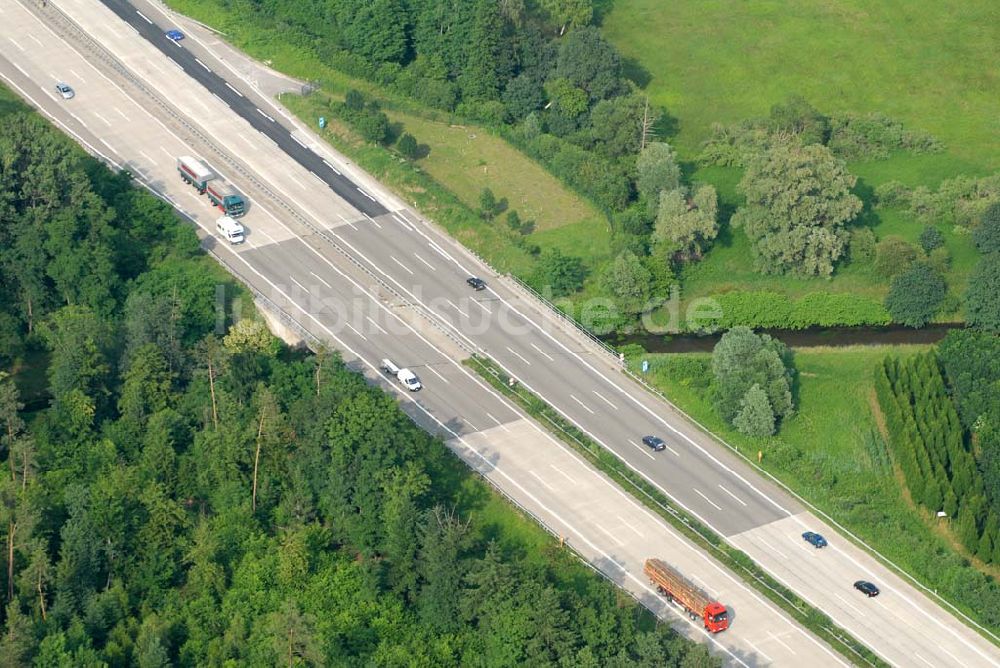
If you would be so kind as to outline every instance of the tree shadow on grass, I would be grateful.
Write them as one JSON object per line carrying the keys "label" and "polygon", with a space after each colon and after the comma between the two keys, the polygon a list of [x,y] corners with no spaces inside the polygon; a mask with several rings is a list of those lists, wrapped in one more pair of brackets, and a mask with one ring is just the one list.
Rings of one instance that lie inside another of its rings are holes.
{"label": "tree shadow on grass", "polygon": [[728,219],[722,220],[720,215],[720,224],[718,233],[712,244],[713,247],[719,247],[728,248],[733,245],[734,233],[731,225]]}
{"label": "tree shadow on grass", "polygon": [[653,131],[657,139],[662,140],[672,138],[678,134],[680,127],[678,119],[661,106],[657,110],[660,115],[653,127]]}
{"label": "tree shadow on grass", "polygon": [[592,0],[593,12],[593,17],[592,21],[594,25],[600,26],[605,18],[613,9],[615,0]]}
{"label": "tree shadow on grass", "polygon": [[876,226],[881,222],[881,218],[875,207],[876,201],[875,189],[861,178],[858,178],[855,186],[852,191],[863,203],[862,211],[858,215],[854,222],[854,226],[872,228]]}
{"label": "tree shadow on grass", "polygon": [[636,59],[628,56],[622,58],[622,73],[625,78],[635,83],[638,88],[645,89],[652,80],[652,74]]}
{"label": "tree shadow on grass", "polygon": [[405,128],[402,122],[397,121],[389,123],[386,141],[387,144],[394,144],[401,137],[405,130]]}

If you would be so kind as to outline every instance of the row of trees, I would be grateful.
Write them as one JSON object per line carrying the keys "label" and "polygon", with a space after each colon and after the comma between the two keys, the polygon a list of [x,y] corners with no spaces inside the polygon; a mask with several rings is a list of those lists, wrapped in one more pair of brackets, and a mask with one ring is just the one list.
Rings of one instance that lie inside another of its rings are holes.
{"label": "row of trees", "polygon": [[[17,115],[0,122],[2,229],[24,265],[3,256],[2,313],[8,325],[8,357],[36,347],[46,351],[48,407],[28,415],[12,378],[0,378],[0,563],[0,663],[7,665],[649,665],[714,666],[706,651],[663,627],[549,541],[537,537],[436,439],[417,428],[388,396],[369,386],[331,353],[305,355],[284,349],[257,320],[243,319],[219,332],[218,293],[240,294],[216,266],[198,251],[196,237],[163,204],[85,158],[35,118]],[[73,267],[74,286],[60,273]]]}
{"label": "row of trees", "polygon": [[932,513],[944,512],[949,518],[956,518],[955,535],[967,549],[985,562],[1000,562],[1000,514],[987,503],[986,490],[957,411],[949,395],[936,355],[932,352],[901,360],[889,357],[876,369],[875,388],[890,436],[889,440],[913,500]]}
{"label": "row of trees", "polygon": [[969,329],[951,332],[938,346],[938,354],[947,379],[951,398],[957,408],[963,427],[971,435],[979,471],[983,478],[987,500],[992,510],[1000,514],[1000,337],[993,333]]}

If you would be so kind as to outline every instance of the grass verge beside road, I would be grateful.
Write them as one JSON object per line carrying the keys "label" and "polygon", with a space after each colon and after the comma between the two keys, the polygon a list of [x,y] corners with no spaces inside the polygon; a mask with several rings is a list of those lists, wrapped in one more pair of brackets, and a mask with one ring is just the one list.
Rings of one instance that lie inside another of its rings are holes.
{"label": "grass verge beside road", "polygon": [[797,407],[795,416],[785,422],[777,436],[759,439],[744,437],[719,419],[708,395],[711,355],[706,353],[672,354],[626,353],[631,368],[637,372],[642,360],[650,361],[650,371],[643,377],[670,398],[676,405],[748,456],[763,452],[762,467],[932,590],[993,632],[1000,630],[997,614],[989,609],[983,587],[992,580],[988,573],[978,571],[954,549],[944,532],[934,530],[935,519],[907,502],[878,426],[874,393],[873,370],[886,355],[906,356],[926,350],[927,346],[820,348],[795,350],[796,381],[794,389]]}
{"label": "grass verge beside road", "polygon": [[497,390],[510,398],[603,473],[632,493],[635,498],[668,522],[696,545],[706,551],[777,605],[799,623],[822,639],[852,663],[874,666],[888,666],[869,649],[831,621],[828,616],[801,599],[793,592],[776,581],[743,552],[728,544],[725,540],[672,504],[669,499],[611,453],[598,445],[539,398],[519,386],[513,389],[508,385],[509,377],[490,360],[476,356],[466,360],[465,364],[478,373]]}

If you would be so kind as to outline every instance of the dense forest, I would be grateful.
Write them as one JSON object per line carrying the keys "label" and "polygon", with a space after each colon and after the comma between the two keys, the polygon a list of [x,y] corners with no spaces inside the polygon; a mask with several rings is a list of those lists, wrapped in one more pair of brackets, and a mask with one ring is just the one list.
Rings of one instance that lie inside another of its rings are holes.
{"label": "dense forest", "polygon": [[6,371],[0,381],[0,532],[5,550],[0,578],[0,666],[330,665],[408,665],[715,666],[718,661],[656,620],[507,505],[434,439],[410,422],[390,397],[369,386],[333,353],[288,350],[255,319],[230,320],[226,304],[216,303],[219,286],[231,298],[241,290],[199,247],[197,236],[165,205],[89,158],[32,113],[11,113],[0,123],[0,358]]}

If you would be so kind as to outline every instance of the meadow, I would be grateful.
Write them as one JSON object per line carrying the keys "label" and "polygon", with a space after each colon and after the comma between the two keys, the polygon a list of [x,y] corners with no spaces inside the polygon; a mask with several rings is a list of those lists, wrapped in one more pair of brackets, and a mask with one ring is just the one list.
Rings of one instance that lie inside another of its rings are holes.
{"label": "meadow", "polygon": [[738,0],[681,0],[666,7],[658,0],[616,0],[602,22],[602,30],[627,58],[633,76],[645,82],[652,101],[667,108],[680,129],[674,140],[683,156],[694,156],[714,123],[728,123],[767,114],[771,106],[794,94],[804,97],[821,111],[882,112],[912,127],[930,132],[946,144],[953,163],[948,171],[985,173],[1000,168],[1000,50],[1000,5],[989,0],[836,0],[765,0],[749,3]]}
{"label": "meadow", "polygon": [[[741,175],[740,169],[695,166],[694,162],[714,123],[727,124],[767,115],[772,106],[798,94],[822,112],[882,112],[910,128],[929,132],[945,144],[945,152],[925,155],[896,154],[885,160],[853,162],[847,168],[859,178],[857,194],[870,203],[870,193],[880,184],[894,179],[911,186],[936,186],[944,179],[962,174],[983,175],[1000,169],[1000,29],[1000,5],[987,1],[890,1],[874,3],[861,0],[783,2],[776,0],[748,3],[731,0],[672,2],[668,11],[656,0],[617,0],[603,20],[602,29],[625,56],[630,76],[644,86],[652,102],[666,109],[677,132],[661,137],[676,146],[692,180],[710,182],[718,188],[726,211],[732,212],[741,202],[736,187]],[[888,282],[864,267],[841,266],[829,281],[761,275],[753,271],[749,242],[741,230],[724,228],[715,246],[702,262],[683,274],[684,297],[693,298],[734,290],[772,290],[794,298],[818,290],[859,294],[881,301],[888,290]],[[960,298],[976,256],[967,236],[942,226],[941,231],[953,258],[947,278],[953,305]],[[899,210],[868,210],[862,223],[871,227],[879,238],[894,234],[915,242],[922,229]],[[961,319],[961,311],[954,308],[939,315],[941,321]]]}

